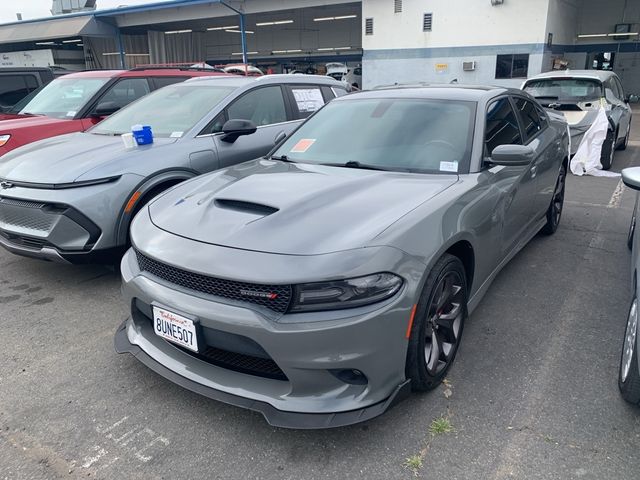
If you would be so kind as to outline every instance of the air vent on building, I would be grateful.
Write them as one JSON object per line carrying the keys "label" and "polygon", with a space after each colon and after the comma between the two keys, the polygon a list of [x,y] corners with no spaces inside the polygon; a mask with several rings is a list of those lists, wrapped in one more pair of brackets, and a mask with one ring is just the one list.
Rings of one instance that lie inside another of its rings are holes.
{"label": "air vent on building", "polygon": [[423,30],[424,32],[428,32],[432,31],[432,20],[433,14],[431,13],[425,13],[423,17]]}
{"label": "air vent on building", "polygon": [[401,13],[402,11],[402,0],[394,0],[394,13]]}
{"label": "air vent on building", "polygon": [[373,18],[366,18],[365,21],[365,35],[373,35],[373,30],[374,26],[373,22]]}
{"label": "air vent on building", "polygon": [[463,62],[463,71],[475,71],[476,67],[476,62],[474,61],[470,61],[472,62]]}

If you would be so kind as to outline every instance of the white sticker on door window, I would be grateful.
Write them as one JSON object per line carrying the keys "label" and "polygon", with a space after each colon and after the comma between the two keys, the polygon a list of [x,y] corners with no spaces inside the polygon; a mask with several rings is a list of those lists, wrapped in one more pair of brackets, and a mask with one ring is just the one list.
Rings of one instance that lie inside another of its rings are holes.
{"label": "white sticker on door window", "polygon": [[293,94],[297,104],[298,110],[302,113],[314,112],[324,105],[324,100],[320,89],[314,88],[310,89],[292,89]]}
{"label": "white sticker on door window", "polygon": [[457,161],[449,162],[441,161],[440,164],[440,171],[451,172],[458,172],[458,163]]}

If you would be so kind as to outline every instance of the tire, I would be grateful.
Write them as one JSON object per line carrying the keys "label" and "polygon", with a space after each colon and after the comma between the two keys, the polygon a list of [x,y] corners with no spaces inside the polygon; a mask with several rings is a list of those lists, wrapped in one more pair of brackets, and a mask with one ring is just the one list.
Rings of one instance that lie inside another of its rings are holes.
{"label": "tire", "polygon": [[629,229],[627,241],[627,245],[629,250],[632,250],[633,246],[635,232],[636,224],[636,216],[637,204],[635,205],[630,224]]}
{"label": "tire", "polygon": [[560,223],[563,209],[566,181],[566,174],[567,172],[566,165],[563,163],[560,169],[551,203],[548,208],[546,213],[547,223],[542,227],[541,232],[546,235],[553,235],[557,230]]}
{"label": "tire", "polygon": [[640,372],[638,366],[637,335],[638,327],[638,304],[637,297],[634,296],[629,311],[628,319],[623,342],[618,379],[618,385],[622,396],[626,401],[635,405],[640,405]]}
{"label": "tire", "polygon": [[429,274],[422,293],[417,305],[413,323],[410,332],[407,356],[406,375],[411,380],[412,390],[417,391],[428,391],[437,387],[445,377],[455,358],[463,332],[464,323],[468,316],[467,305],[468,296],[465,269],[460,259],[446,253],[434,266]]}
{"label": "tire", "polygon": [[629,142],[631,123],[631,118],[628,126],[626,135],[623,142],[617,149],[623,151],[626,150]]}
{"label": "tire", "polygon": [[601,158],[601,162],[603,170],[609,170],[612,165],[615,153],[615,136],[614,132],[609,131],[605,140],[602,147]]}

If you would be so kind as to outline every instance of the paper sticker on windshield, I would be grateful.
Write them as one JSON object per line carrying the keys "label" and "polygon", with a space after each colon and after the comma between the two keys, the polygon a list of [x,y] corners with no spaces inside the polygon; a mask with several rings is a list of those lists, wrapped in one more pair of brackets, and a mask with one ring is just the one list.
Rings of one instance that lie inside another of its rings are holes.
{"label": "paper sticker on windshield", "polygon": [[296,144],[291,150],[292,153],[304,153],[314,144],[316,140],[314,139],[301,139],[301,140],[296,143]]}
{"label": "paper sticker on windshield", "polygon": [[183,132],[181,131],[175,131],[171,133],[170,138],[181,138],[183,136]]}
{"label": "paper sticker on windshield", "polygon": [[441,161],[440,164],[440,171],[449,172],[458,172],[458,162],[454,161],[455,162],[449,162]]}
{"label": "paper sticker on windshield", "polygon": [[68,117],[73,117],[78,113],[75,111],[68,111],[66,115]]}

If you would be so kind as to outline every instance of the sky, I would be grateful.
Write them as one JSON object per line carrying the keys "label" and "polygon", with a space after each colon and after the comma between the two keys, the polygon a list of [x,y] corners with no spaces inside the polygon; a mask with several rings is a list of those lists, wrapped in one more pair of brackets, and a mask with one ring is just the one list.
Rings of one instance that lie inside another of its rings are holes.
{"label": "sky", "polygon": [[[31,19],[51,16],[50,9],[52,4],[52,0],[22,0],[18,1],[0,0],[0,23],[15,21],[17,12],[22,13],[24,19]],[[136,5],[148,3],[154,3],[159,0],[97,0],[97,8],[100,9],[114,8],[123,5]]]}

